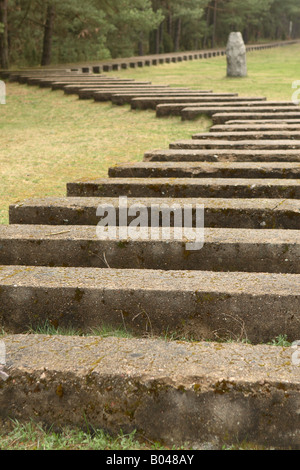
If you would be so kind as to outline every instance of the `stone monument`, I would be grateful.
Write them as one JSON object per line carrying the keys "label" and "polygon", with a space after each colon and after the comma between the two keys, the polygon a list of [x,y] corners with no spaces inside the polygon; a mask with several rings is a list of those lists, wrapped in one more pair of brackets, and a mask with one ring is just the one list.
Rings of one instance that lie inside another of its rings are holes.
{"label": "stone monument", "polygon": [[247,75],[246,47],[245,46],[241,32],[231,32],[229,38],[226,49],[227,61],[227,77],[246,77]]}

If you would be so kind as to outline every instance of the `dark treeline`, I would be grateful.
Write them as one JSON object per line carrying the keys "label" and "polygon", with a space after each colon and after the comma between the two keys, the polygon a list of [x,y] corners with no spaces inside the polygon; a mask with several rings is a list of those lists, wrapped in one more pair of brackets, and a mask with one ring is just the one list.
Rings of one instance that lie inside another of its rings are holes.
{"label": "dark treeline", "polygon": [[283,40],[300,36],[300,0],[135,0],[49,0],[0,0],[0,66],[5,69],[10,65],[48,65],[52,63],[68,63],[156,53],[166,53],[184,50],[193,50],[224,46],[231,31],[242,31],[246,43],[270,40]]}

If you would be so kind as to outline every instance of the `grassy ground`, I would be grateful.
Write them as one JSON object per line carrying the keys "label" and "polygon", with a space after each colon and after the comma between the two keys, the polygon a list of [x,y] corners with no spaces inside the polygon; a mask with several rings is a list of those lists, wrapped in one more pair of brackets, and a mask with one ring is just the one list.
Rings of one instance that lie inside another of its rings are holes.
{"label": "grassy ground", "polygon": [[[10,203],[30,197],[65,195],[65,183],[85,177],[106,176],[108,167],[116,163],[141,160],[145,151],[157,148],[167,148],[171,141],[190,137],[194,132],[205,131],[209,125],[209,121],[193,122],[181,122],[179,118],[156,119],[153,111],[142,112],[130,110],[128,106],[120,107],[88,101],[81,101],[75,96],[66,96],[60,91],[54,92],[33,87],[7,84],[7,105],[0,106],[0,160],[1,176],[0,199],[0,223],[8,223],[8,207]],[[270,99],[291,100],[292,89],[291,85],[294,80],[300,79],[300,63],[297,58],[300,51],[300,44],[282,48],[249,53],[248,58],[249,77],[244,79],[226,79],[226,60],[222,58],[188,62],[117,72],[118,76],[140,79],[149,79],[154,83],[164,83],[180,86],[187,86],[205,89],[212,89],[216,92],[232,91],[239,92],[241,96],[252,95],[259,96],[263,95]]]}
{"label": "grassy ground", "polygon": [[[0,434],[0,450],[50,451],[67,450],[88,451],[86,450],[107,451],[150,451],[155,452],[167,451],[202,450],[202,449],[193,449],[187,446],[169,448],[157,443],[149,441],[141,441],[135,433],[127,435],[121,432],[118,437],[113,437],[100,430],[89,429],[86,431],[66,428],[59,432],[51,430],[46,430],[39,424],[34,422],[22,423],[12,421],[9,426],[11,428]],[[226,451],[231,450],[271,450],[246,441],[229,446],[224,445],[220,450]],[[208,446],[204,445],[203,450],[213,450]]]}
{"label": "grassy ground", "polygon": [[131,450],[135,451],[140,450],[167,450],[158,444],[149,442],[145,443],[139,441],[134,433],[128,435],[121,433],[118,437],[113,437],[100,430],[89,430],[85,431],[66,428],[59,433],[52,430],[45,430],[42,426],[37,423],[31,422],[23,424],[18,422],[11,422],[10,427],[10,431],[0,432],[0,450],[53,450],[89,450],[122,451]]}
{"label": "grassy ground", "polygon": [[[103,338],[111,337],[128,338],[135,338],[134,334],[127,330],[121,327],[117,329],[108,325],[103,325],[97,329],[92,329],[87,333],[83,333],[82,331],[70,328],[66,329],[62,328],[56,328],[47,321],[35,327],[29,327],[25,334],[35,334],[55,336],[100,336]],[[158,338],[167,342],[172,341],[178,341],[199,342],[196,340],[191,337],[188,338],[176,335],[175,333],[168,334],[166,333]],[[283,347],[290,347],[293,345],[288,340],[286,335],[279,335],[270,342],[269,345]],[[243,339],[238,342],[246,344],[252,344],[248,339]],[[237,342],[236,338],[228,338],[226,342],[231,343]],[[0,339],[5,337],[6,334],[4,330],[0,330]],[[219,342],[224,342],[224,340]]]}

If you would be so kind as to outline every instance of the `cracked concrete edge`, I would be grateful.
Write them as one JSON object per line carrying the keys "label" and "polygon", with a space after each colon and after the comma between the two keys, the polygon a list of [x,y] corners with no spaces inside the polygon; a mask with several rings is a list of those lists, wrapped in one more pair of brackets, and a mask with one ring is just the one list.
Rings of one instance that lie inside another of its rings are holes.
{"label": "cracked concrete edge", "polygon": [[73,427],[84,427],[87,423],[94,428],[101,428],[113,434],[137,430],[141,436],[170,445],[201,445],[211,441],[219,446],[245,441],[277,448],[300,449],[299,417],[300,413],[300,366],[293,365],[292,357],[296,349],[261,345],[169,342],[159,339],[136,339],[89,337],[70,337],[26,335],[2,336],[7,348],[7,361],[5,372],[10,376],[6,382],[0,381],[0,424],[11,418],[21,421],[33,418],[43,424],[59,429],[67,425]]}

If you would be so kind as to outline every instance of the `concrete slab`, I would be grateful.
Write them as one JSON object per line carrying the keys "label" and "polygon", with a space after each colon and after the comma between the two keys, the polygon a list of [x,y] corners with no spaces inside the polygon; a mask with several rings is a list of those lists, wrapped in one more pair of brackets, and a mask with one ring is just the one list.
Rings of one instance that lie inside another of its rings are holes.
{"label": "concrete slab", "polygon": [[104,429],[117,436],[122,428],[124,434],[137,430],[138,436],[170,446],[186,446],[190,448],[209,447],[220,449],[242,442],[250,442],[254,445],[285,449],[299,449],[299,415],[294,411],[298,409],[300,387],[299,368],[291,363],[291,358],[295,351],[290,348],[257,345],[235,344],[170,342],[159,339],[132,339],[92,337],[24,336],[4,336],[7,352],[9,380],[1,384],[0,395],[0,417],[2,421],[11,418],[20,422],[29,421],[33,415],[38,422],[57,431],[66,426],[85,428],[87,421],[93,429]]}
{"label": "concrete slab", "polygon": [[207,149],[203,150],[195,149],[185,149],[178,148],[174,149],[166,149],[149,151],[144,154],[144,161],[153,161],[186,162],[264,162],[300,162],[300,154],[299,150],[251,150],[229,149]]}
{"label": "concrete slab", "polygon": [[[77,90],[76,94],[78,94],[80,100],[81,99],[91,99],[95,97],[95,93],[99,92],[102,89],[99,87],[84,87]],[[161,87],[149,86],[149,88],[143,87],[140,89],[142,90],[146,93],[148,92],[147,91],[155,93],[164,93],[166,89],[165,87]],[[141,88],[137,87],[136,89],[138,90]],[[138,94],[138,91],[134,92]]]}
{"label": "concrete slab", "polygon": [[228,121],[224,124],[233,125],[264,125],[271,125],[288,126],[298,124],[299,126],[300,122],[300,119],[290,119],[283,118],[281,119],[257,119],[249,120],[245,119],[231,120]]}
{"label": "concrete slab", "polygon": [[[121,95],[126,94],[131,95],[130,100],[132,99],[132,95],[137,96],[138,96],[145,91],[147,90],[143,90],[139,89],[137,93],[134,89],[128,90],[120,89],[116,94]],[[220,96],[220,95],[220,94],[210,93],[210,91],[202,91],[200,90],[203,96],[212,96],[212,95],[216,96]],[[124,101],[122,97],[119,97],[118,102],[114,104],[124,104]],[[171,87],[166,89],[166,92],[169,96],[169,91],[174,92],[174,88]],[[96,93],[95,94],[95,98],[99,101],[101,101],[101,96]],[[182,93],[184,89],[180,89],[180,93]],[[188,89],[186,93],[191,93]],[[110,98],[114,95],[110,94],[109,96]],[[231,93],[230,96],[234,96]],[[223,94],[222,93],[221,96],[223,96]]]}
{"label": "concrete slab", "polygon": [[300,131],[300,124],[287,124],[283,123],[283,124],[278,123],[273,124],[269,123],[263,124],[256,123],[256,121],[253,121],[253,124],[243,124],[243,121],[241,121],[240,124],[231,124],[215,125],[210,128],[210,132],[214,133],[231,132],[259,132],[257,133],[271,132],[282,133]]}
{"label": "concrete slab", "polygon": [[51,68],[47,68],[47,70],[37,69],[32,69],[32,68],[28,70],[25,69],[21,70],[12,70],[1,72],[1,76],[5,76],[5,78],[9,78],[16,79],[20,77],[42,76],[57,75],[55,76],[62,75],[66,76],[71,75],[69,76],[76,75],[81,74],[81,73],[78,68],[71,69],[69,68],[56,68],[58,69]]}
{"label": "concrete slab", "polygon": [[280,334],[285,335],[292,341],[300,336],[300,297],[299,290],[300,274],[249,273],[198,271],[125,270],[89,268],[59,268],[16,266],[1,266],[0,273],[1,325],[8,333],[22,333],[32,327],[49,322],[63,328],[72,328],[86,332],[103,325],[122,326],[137,335],[153,334],[158,336],[175,333],[198,340],[238,338],[247,339],[253,343],[270,342]]}
{"label": "concrete slab", "polygon": [[[60,80],[48,80],[50,79],[40,81],[39,86],[41,88],[64,89],[68,86],[80,86],[78,85],[87,86],[92,86],[92,85],[96,86],[101,84],[105,85],[106,84],[115,84],[119,83],[122,84],[126,84],[135,83],[131,81],[118,81],[120,80],[114,78],[110,80],[111,79],[94,79],[90,80],[82,78],[81,80],[74,80],[76,81],[69,80],[67,81],[62,83],[62,81]],[[60,84],[59,88],[58,86],[55,87],[53,86],[58,83]]]}
{"label": "concrete slab", "polygon": [[26,77],[26,83],[29,85],[38,85],[42,84],[42,87],[47,85],[48,86],[54,83],[61,83],[67,85],[67,84],[86,83],[95,83],[107,81],[111,82],[112,81],[118,81],[122,80],[130,83],[134,79],[122,79],[115,77],[108,77],[103,75],[99,76],[99,75],[88,76],[84,75],[66,76],[61,75],[55,76],[48,75],[44,77],[35,77],[37,76]]}
{"label": "concrete slab", "polygon": [[140,178],[201,178],[211,177],[220,178],[267,178],[300,179],[300,163],[278,162],[205,162],[139,162],[137,163],[132,163],[116,165],[109,169],[109,177],[114,178],[131,178],[135,177]]}
{"label": "concrete slab", "polygon": [[[95,101],[101,101],[99,102],[107,101],[111,101],[113,96],[115,95],[119,95],[121,93],[128,94],[126,93],[138,95],[141,93],[149,93],[149,89],[148,88],[144,87],[134,87],[136,88],[131,87],[126,89],[123,88],[111,87],[110,88],[99,90],[95,90],[93,93],[93,97]],[[154,88],[152,87],[150,89],[151,90]]]}
{"label": "concrete slab", "polygon": [[300,127],[299,130],[293,131],[288,130],[286,131],[281,130],[265,131],[244,131],[246,132],[238,131],[222,131],[216,132],[212,131],[208,133],[198,133],[193,135],[193,139],[202,140],[212,139],[215,140],[230,140],[234,141],[241,140],[272,140],[276,141],[281,140],[300,140]]}
{"label": "concrete slab", "polygon": [[[100,84],[97,88],[99,88],[99,91],[108,89],[117,88],[123,90],[131,90],[137,88],[137,89],[141,88],[148,88],[151,84],[151,82],[147,83],[148,82],[135,82],[119,84],[115,84],[111,82],[111,83],[104,84]],[[83,87],[82,86],[74,85],[67,85],[63,87],[63,89],[65,94],[77,94],[78,90]],[[95,85],[91,85],[92,88],[96,88]],[[84,88],[86,88],[86,85],[84,85]]]}
{"label": "concrete slab", "polygon": [[300,140],[242,140],[238,141],[222,140],[215,140],[211,139],[203,140],[196,140],[196,138],[192,140],[184,140],[176,142],[172,142],[170,145],[170,149],[180,148],[183,149],[215,149],[216,153],[220,149],[241,149],[245,150],[249,149],[256,150],[261,150],[265,149],[272,150],[300,149]]}
{"label": "concrete slab", "polygon": [[[53,91],[59,90],[63,90],[66,85],[67,84],[71,84],[75,82],[67,82],[54,81],[50,86]],[[85,82],[84,81],[83,86],[85,86],[87,82]],[[99,86],[99,84],[97,81],[98,85],[97,84],[94,86]],[[112,84],[114,84],[114,81],[111,81]],[[92,83],[94,82],[88,82],[88,84]],[[76,82],[78,83],[82,83],[81,80],[80,82]],[[128,84],[133,82],[127,82]]]}
{"label": "concrete slab", "polygon": [[86,181],[71,182],[67,184],[67,197],[115,197],[124,196],[128,197],[167,198],[203,198],[207,197],[216,198],[249,198],[300,199],[300,181],[296,179],[278,179],[218,178],[205,178],[102,178]]}
{"label": "concrete slab", "polygon": [[122,85],[120,86],[126,85],[131,86],[136,84],[137,86],[142,85],[148,85],[149,87],[160,88],[165,90],[169,89],[168,85],[154,85],[150,82],[142,81],[141,82],[117,79],[110,80],[106,79],[101,80],[85,81],[84,80],[76,82],[68,82],[64,83],[60,82],[55,83],[61,83],[65,89],[72,88],[91,88],[95,87],[95,88],[111,84],[113,86]]}
{"label": "concrete slab", "polygon": [[[285,106],[269,106],[262,101],[259,105],[248,102],[248,104],[235,103],[234,105],[228,104],[223,106],[219,103],[216,105],[209,105],[205,106],[197,103],[183,103],[171,104],[161,104],[156,107],[156,113],[157,117],[172,115],[182,116],[182,120],[192,120],[202,115],[207,115],[211,117],[216,114],[228,114],[229,116],[234,113],[237,115],[244,114],[246,119],[249,113],[257,114],[259,119],[260,114],[273,115],[277,113],[283,115],[281,114],[287,113],[288,118],[290,115],[298,117],[300,113],[300,108],[295,105]],[[220,122],[216,122],[214,119],[214,123],[222,123]],[[227,120],[231,119],[230,116]]]}
{"label": "concrete slab", "polygon": [[[119,96],[119,98],[113,102],[115,103],[113,104],[124,104],[124,102],[129,102],[132,98],[132,96],[138,96],[144,93],[148,95],[149,94],[149,90],[143,89],[141,88],[137,89],[129,88],[128,90],[124,90],[124,88],[121,88],[117,90],[114,88],[110,89],[112,90],[107,89],[106,92],[95,92],[94,97],[95,101],[104,101],[111,100],[114,95],[127,95],[130,96],[130,100],[128,101],[129,98],[129,97],[123,99],[123,97]],[[166,94],[167,92],[168,96],[170,91],[174,92],[175,91],[171,88],[166,88]],[[209,94],[205,92],[205,97]],[[181,89],[179,93],[182,93]]]}
{"label": "concrete slab", "polygon": [[26,84],[34,86],[39,85],[40,81],[45,80],[79,80],[88,79],[86,80],[97,78],[92,75],[88,75],[76,72],[74,73],[51,74],[38,74],[20,75],[12,76],[9,81],[15,81],[21,84]]}
{"label": "concrete slab", "polygon": [[77,267],[127,269],[193,270],[228,272],[260,272],[300,274],[300,242],[298,230],[263,230],[206,228],[204,234],[205,242],[202,250],[188,251],[186,244],[194,241],[186,235],[179,240],[172,227],[168,240],[156,229],[148,230],[146,235],[141,234],[140,239],[134,239],[129,236],[124,238],[111,236],[106,239],[98,239],[95,227],[89,226],[61,226],[53,227],[38,225],[0,225],[0,265],[44,266],[53,267]]}
{"label": "concrete slab", "polygon": [[33,78],[29,81],[35,83],[33,82],[37,81],[48,84],[51,86],[55,84],[60,84],[63,86],[72,85],[76,86],[77,85],[85,85],[90,86],[99,84],[104,83],[126,83],[131,84],[136,81],[133,79],[123,79],[115,77],[109,77],[103,76],[99,77],[99,75],[94,77],[90,78],[84,76],[82,77],[66,79],[61,78],[49,79],[49,77],[46,79],[41,79]]}
{"label": "concrete slab", "polygon": [[[168,342],[157,339],[139,339],[52,337],[31,335],[27,337],[21,336],[5,336],[8,353],[8,371],[11,378],[1,386],[1,417],[3,421],[9,416],[21,422],[35,415],[39,422],[48,427],[56,423],[55,430],[68,426],[84,428],[87,422],[95,429],[106,429],[116,436],[122,427],[124,434],[138,429],[138,434],[152,441],[160,441],[170,446],[189,444],[190,448],[209,445],[219,449],[244,441],[263,446],[276,448],[299,449],[299,422],[295,411],[299,398],[299,368],[290,364],[290,358],[293,352],[290,348],[228,344],[222,347],[217,343],[198,343]],[[267,409],[268,420],[263,419]]]}
{"label": "concrete slab", "polygon": [[151,98],[153,99],[161,97],[162,98],[166,97],[166,98],[174,96],[179,97],[179,96],[184,98],[188,96],[194,96],[205,97],[209,96],[212,92],[203,90],[191,90],[183,88],[174,88],[170,87],[165,93],[150,93],[142,92],[137,94],[135,93],[121,93],[117,94],[112,97],[112,102],[118,105],[122,105],[126,103],[131,103],[133,98],[142,98],[146,97],[150,99]]}
{"label": "concrete slab", "polygon": [[111,77],[109,78],[103,75],[102,74],[100,79],[99,75],[94,78],[85,78],[85,77],[74,79],[61,79],[57,78],[55,81],[54,79],[50,85],[51,89],[63,89],[64,86],[68,85],[85,84],[90,85],[104,82],[108,82],[113,84],[116,83],[120,83],[120,80],[122,80],[122,83],[127,83],[129,84],[134,83],[134,79],[120,79],[116,77]]}
{"label": "concrete slab", "polygon": [[[251,112],[243,113],[239,111],[230,113],[226,112],[218,112],[213,115],[213,124],[222,124],[227,123],[231,121],[242,120],[251,121],[255,120],[256,121],[260,120],[265,121],[265,120],[277,122],[286,122],[299,121],[300,117],[300,112],[294,111],[277,111],[273,113],[264,111],[253,112],[253,109]],[[202,114],[200,113],[194,113],[194,108],[187,108],[181,112],[182,119],[193,119]]]}
{"label": "concrete slab", "polygon": [[[174,109],[174,113],[172,112],[169,114],[180,114],[180,112],[177,113],[178,109],[180,111],[184,106],[182,105],[189,106],[195,104],[195,105],[220,106],[230,106],[234,104],[234,106],[250,106],[251,102],[253,106],[264,103],[265,98],[248,98],[224,97],[214,98],[213,95],[209,96],[195,96],[191,95],[186,97],[151,98],[147,97],[143,98],[136,98],[132,99],[131,104],[132,109],[156,109],[157,106],[163,104],[168,104],[172,105],[177,104],[179,105],[171,108]],[[290,102],[286,102],[286,106],[290,105]],[[266,104],[267,107],[267,101]]]}
{"label": "concrete slab", "polygon": [[[204,205],[205,227],[216,228],[282,229],[299,230],[300,224],[300,201],[287,199],[250,199],[196,198],[192,199],[186,198],[182,199],[178,198],[172,199],[163,197],[147,198],[128,198],[128,207],[139,207],[143,210],[147,209],[149,216],[147,226],[151,224],[151,210],[154,206],[167,204],[170,208],[176,205],[188,205],[193,207],[193,227],[196,221],[194,208]],[[117,224],[128,225],[138,216],[130,216],[120,219],[120,203],[119,198],[70,198],[49,198],[32,199],[10,206],[10,224],[43,225],[97,225],[101,219],[97,214],[97,208],[110,206],[116,211]],[[167,220],[167,225],[172,225],[178,223],[171,212],[171,221]],[[160,224],[164,223],[160,218]]]}

